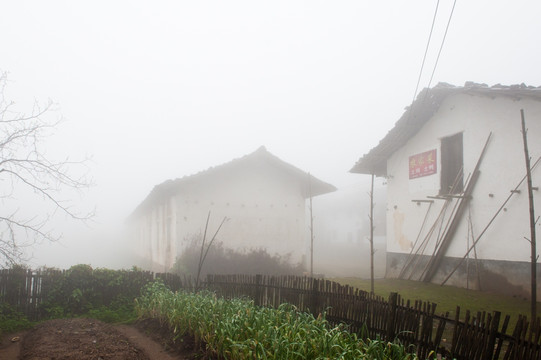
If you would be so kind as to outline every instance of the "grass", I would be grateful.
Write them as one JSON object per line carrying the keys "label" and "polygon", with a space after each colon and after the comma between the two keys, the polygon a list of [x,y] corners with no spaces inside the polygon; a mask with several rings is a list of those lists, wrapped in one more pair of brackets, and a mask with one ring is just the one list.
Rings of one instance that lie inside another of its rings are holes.
{"label": "grass", "polygon": [[137,321],[137,315],[134,308],[133,302],[125,303],[122,302],[113,304],[109,307],[103,306],[91,309],[82,314],[74,315],[66,315],[63,309],[59,307],[54,307],[47,317],[39,321],[31,321],[21,312],[16,310],[8,304],[0,301],[0,338],[4,335],[31,328],[36,324],[40,322],[56,318],[67,318],[74,317],[93,318],[107,323],[122,324],[129,324]]}
{"label": "grass", "polygon": [[0,338],[5,334],[12,333],[14,332],[31,328],[35,323],[30,321],[21,312],[17,311],[12,307],[6,303],[0,302]]}
{"label": "grass", "polygon": [[[502,322],[505,315],[511,315],[510,324],[507,331],[509,334],[514,327],[519,315],[526,315],[529,319],[530,315],[530,304],[529,300],[487,292],[472,290],[467,289],[408,280],[390,279],[376,279],[374,285],[374,291],[376,294],[387,298],[391,292],[397,292],[404,300],[420,300],[432,302],[437,304],[436,313],[443,314],[448,311],[451,318],[455,317],[457,306],[460,306],[461,318],[463,319],[467,309],[474,314],[479,311],[485,311],[490,313],[494,311],[500,311],[502,314]],[[335,278],[330,279],[344,285],[349,285],[370,292],[370,279],[346,278]],[[541,303],[538,302],[537,308],[541,310]]]}

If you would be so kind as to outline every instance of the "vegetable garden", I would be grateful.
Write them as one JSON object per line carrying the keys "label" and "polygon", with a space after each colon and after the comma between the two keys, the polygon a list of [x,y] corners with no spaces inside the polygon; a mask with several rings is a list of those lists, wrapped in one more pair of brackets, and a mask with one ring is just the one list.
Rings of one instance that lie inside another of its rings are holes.
{"label": "vegetable garden", "polygon": [[424,359],[440,356],[461,359],[537,359],[541,356],[539,319],[531,328],[527,318],[521,317],[517,322],[512,335],[508,335],[509,316],[503,318],[499,312],[471,314],[467,312],[461,319],[459,307],[454,318],[435,314],[436,304],[405,301],[397,294],[391,294],[388,300],[329,280],[289,276],[208,276],[201,289],[195,289],[193,280],[168,274],[154,274],[137,269],[127,270],[92,269],[85,265],[78,265],[66,271],[51,270],[33,271],[22,269],[0,270],[0,332],[31,325],[31,321],[78,316],[91,317],[110,322],[131,321],[138,319],[156,319],[177,341],[188,335],[193,337],[197,345],[211,357],[229,359],[262,358],[272,359],[317,358]]}
{"label": "vegetable garden", "polygon": [[156,282],[146,287],[142,296],[138,298],[136,307],[139,317],[159,319],[161,324],[170,328],[175,336],[179,338],[187,334],[193,335],[197,345],[204,345],[208,355],[220,359],[415,359],[416,355],[409,353],[407,348],[401,344],[377,340],[370,341],[361,339],[354,333],[349,332],[344,325],[331,326],[322,313],[318,318],[309,313],[299,311],[292,305],[285,303],[280,305],[277,309],[257,306],[248,298],[226,300],[211,292],[205,291],[197,293],[183,291],[173,292],[160,282]]}

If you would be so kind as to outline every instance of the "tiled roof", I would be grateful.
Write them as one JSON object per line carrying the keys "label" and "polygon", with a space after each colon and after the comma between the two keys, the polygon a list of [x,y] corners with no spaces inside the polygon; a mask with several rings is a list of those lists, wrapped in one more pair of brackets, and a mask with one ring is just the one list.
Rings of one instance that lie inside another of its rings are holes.
{"label": "tiled roof", "polygon": [[335,191],[335,187],[316,178],[290,164],[283,161],[266,150],[265,146],[262,146],[254,152],[221,165],[213,167],[195,174],[172,180],[168,180],[158,185],[157,184],[146,198],[136,209],[130,217],[135,216],[156,205],[162,203],[172,196],[182,191],[187,191],[201,180],[220,175],[225,170],[230,170],[238,166],[247,167],[255,163],[266,163],[272,165],[279,171],[287,173],[291,178],[296,180],[301,185],[299,190],[304,198],[308,198],[310,195],[315,196]]}
{"label": "tiled roof", "polygon": [[462,87],[458,87],[445,83],[441,83],[430,89],[425,89],[418,95],[416,100],[406,110],[402,116],[395,125],[379,143],[376,147],[372,148],[369,152],[359,159],[350,171],[351,173],[371,174],[382,176],[386,176],[386,163],[388,158],[395,152],[405,145],[408,140],[415,135],[436,112],[444,100],[448,96],[461,93],[470,94],[476,94],[490,96],[504,96],[516,98],[531,97],[541,100],[541,87],[527,86],[523,84],[519,85],[504,86],[500,84],[490,87],[484,84],[479,84],[468,82]]}

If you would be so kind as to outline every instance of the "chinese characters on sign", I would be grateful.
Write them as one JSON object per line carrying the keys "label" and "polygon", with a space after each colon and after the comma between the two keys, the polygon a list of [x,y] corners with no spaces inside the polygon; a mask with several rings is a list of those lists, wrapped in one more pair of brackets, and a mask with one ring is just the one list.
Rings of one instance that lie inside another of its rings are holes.
{"label": "chinese characters on sign", "polygon": [[430,175],[437,173],[437,164],[436,149],[434,149],[429,151],[411,156],[409,158],[409,179],[413,179]]}

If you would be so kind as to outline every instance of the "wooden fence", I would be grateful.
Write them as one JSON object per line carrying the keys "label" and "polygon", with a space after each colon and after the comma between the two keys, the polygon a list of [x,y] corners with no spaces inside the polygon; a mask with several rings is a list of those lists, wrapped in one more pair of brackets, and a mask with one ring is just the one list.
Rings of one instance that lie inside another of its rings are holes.
{"label": "wooden fence", "polygon": [[[509,316],[502,317],[499,312],[470,314],[467,310],[462,320],[459,306],[453,319],[447,314],[436,314],[436,303],[404,300],[397,293],[391,293],[388,299],[383,298],[349,286],[344,286],[332,281],[305,277],[285,276],[278,277],[257,275],[209,275],[201,287],[209,289],[226,298],[249,297],[259,306],[276,307],[283,303],[290,303],[302,311],[310,312],[316,316],[324,312],[330,324],[346,323],[351,331],[370,339],[398,340],[414,349],[422,360],[427,358],[432,351],[448,359],[502,359],[506,360],[541,359],[541,322],[539,318],[532,326],[525,317],[519,317],[514,330],[508,332]],[[32,320],[38,320],[44,317],[43,305],[60,281],[67,276],[66,271],[52,270],[39,271],[23,270],[0,270],[0,303],[6,303]],[[141,271],[125,271],[113,272],[117,277],[107,278],[95,271],[90,281],[104,297],[104,303],[120,294],[138,294],[144,284],[159,278],[173,290],[183,289],[194,290],[195,281],[170,274],[157,274]],[[94,277],[100,278],[94,282]]]}
{"label": "wooden fence", "polygon": [[[59,284],[69,278],[67,270],[53,270],[49,269],[36,271],[21,269],[0,269],[0,303],[8,304],[12,309],[23,314],[29,319],[35,321],[42,319],[48,315],[45,308],[46,301],[54,297],[53,292],[59,289]],[[159,278],[171,289],[176,290],[183,288],[192,289],[194,286],[190,279],[182,279],[177,275],[166,273],[155,273],[144,271],[105,270],[101,272],[97,270],[76,279],[69,284],[68,289],[74,289],[78,287],[92,290],[94,294],[99,294],[100,302],[104,305],[108,305],[116,298],[122,295],[135,297],[139,295],[142,287],[149,282]],[[71,294],[60,294],[67,296]]]}
{"label": "wooden fence", "polygon": [[532,327],[525,317],[520,317],[512,334],[507,334],[510,317],[506,316],[502,320],[501,312],[471,314],[468,310],[462,320],[459,306],[453,319],[447,314],[436,315],[436,304],[427,302],[403,300],[397,293],[391,293],[388,300],[349,286],[344,286],[328,280],[289,276],[276,277],[257,275],[209,275],[205,284],[207,288],[226,298],[232,298],[245,296],[253,299],[256,305],[274,307],[286,302],[292,304],[302,311],[310,312],[316,316],[325,312],[327,320],[332,324],[344,323],[349,324],[351,331],[371,339],[400,340],[403,344],[414,347],[420,359],[426,359],[432,351],[448,359],[463,359],[467,360],[486,359],[541,359],[541,325],[539,317]]}

